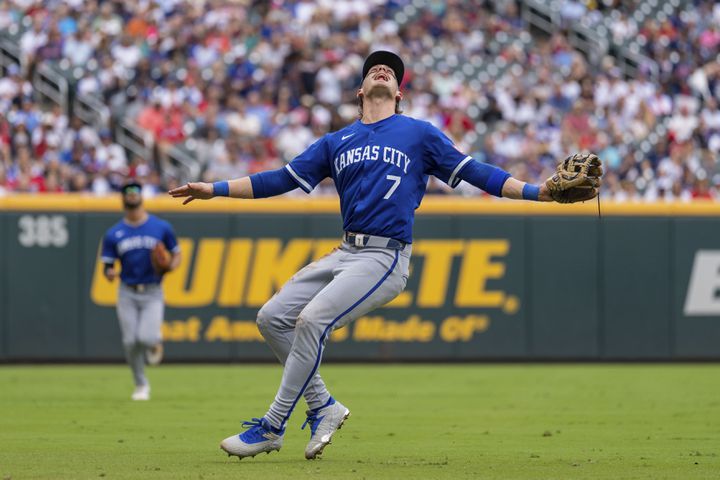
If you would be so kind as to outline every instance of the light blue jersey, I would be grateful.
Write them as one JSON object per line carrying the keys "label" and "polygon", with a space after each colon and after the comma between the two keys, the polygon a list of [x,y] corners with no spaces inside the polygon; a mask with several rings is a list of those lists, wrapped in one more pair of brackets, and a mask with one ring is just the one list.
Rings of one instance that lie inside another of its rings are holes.
{"label": "light blue jersey", "polygon": [[121,220],[109,229],[104,236],[101,259],[103,263],[112,263],[116,260],[120,260],[122,268],[120,277],[123,283],[129,285],[161,283],[161,276],[156,273],[152,266],[150,255],[153,248],[158,241],[162,241],[170,252],[175,253],[179,251],[179,246],[172,228],[169,223],[153,215],[148,215],[148,219],[141,225],[133,226]]}
{"label": "light blue jersey", "polygon": [[333,177],[340,199],[343,228],[346,231],[392,238],[411,244],[414,212],[419,206],[426,190],[428,175],[433,175],[454,188],[460,181],[459,172],[473,158],[460,152],[440,130],[427,122],[397,114],[372,124],[365,124],[358,120],[344,129],[325,135],[285,167],[300,187],[308,193],[324,178]]}

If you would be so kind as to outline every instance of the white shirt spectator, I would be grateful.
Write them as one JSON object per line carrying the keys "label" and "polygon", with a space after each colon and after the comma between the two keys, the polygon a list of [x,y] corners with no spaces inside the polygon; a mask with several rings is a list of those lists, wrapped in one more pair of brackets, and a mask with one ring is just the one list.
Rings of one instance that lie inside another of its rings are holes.
{"label": "white shirt spectator", "polygon": [[89,95],[95,94],[101,92],[101,84],[98,78],[92,75],[90,72],[86,72],[85,76],[79,81],[77,86],[79,93]]}
{"label": "white shirt spectator", "polygon": [[295,9],[295,17],[298,23],[303,25],[307,25],[311,20],[315,13],[318,8],[314,1],[305,0],[301,0],[296,4]]}
{"label": "white shirt spectator", "polygon": [[[93,25],[95,29],[111,37],[116,37],[122,33],[123,27],[122,19],[117,15],[112,14],[106,17],[102,16],[97,17],[94,22]],[[109,6],[108,10],[113,9],[109,4],[103,4]]]}
{"label": "white shirt spectator", "polygon": [[8,7],[7,3],[3,2],[0,5],[0,30],[5,30],[9,28],[16,21],[12,14],[10,9]]}
{"label": "white shirt spectator", "polygon": [[160,90],[157,94],[157,97],[164,109],[169,109],[172,107],[177,107],[182,106],[186,99],[186,93],[183,89],[173,88],[168,88]]}
{"label": "white shirt spectator", "polygon": [[635,36],[637,33],[637,26],[633,19],[630,19],[624,15],[620,19],[613,21],[611,29],[612,31],[613,39],[615,43],[622,44],[628,39]]}
{"label": "white shirt spectator", "polygon": [[647,100],[648,106],[651,112],[656,116],[666,116],[672,113],[673,106],[671,98],[667,95],[659,91]]}
{"label": "white shirt spectator", "polygon": [[533,122],[536,118],[537,114],[537,110],[535,108],[535,103],[533,99],[529,98],[523,98],[517,108],[513,117],[513,121],[519,124],[525,124]]}
{"label": "white shirt spectator", "polygon": [[584,4],[578,1],[574,0],[568,0],[563,3],[560,10],[561,17],[567,22],[573,22],[578,20],[582,18],[586,11],[586,8]]}
{"label": "white shirt spectator", "polygon": [[142,50],[135,44],[125,45],[117,44],[112,47],[111,51],[113,58],[121,64],[126,69],[133,69],[142,58]]}
{"label": "white shirt spectator", "polygon": [[720,130],[720,110],[716,107],[712,109],[708,106],[703,109],[701,113],[701,117],[706,127],[707,128],[713,130]]}
{"label": "white shirt spectator", "polygon": [[99,145],[100,141],[99,135],[95,129],[87,125],[83,125],[77,132],[72,129],[68,129],[65,133],[65,135],[62,141],[62,150],[71,150],[77,137],[85,147],[94,146]]}
{"label": "white shirt spectator", "polygon": [[312,131],[308,128],[299,124],[292,124],[280,130],[276,137],[275,143],[284,160],[288,162],[304,151],[313,142],[314,138]]}
{"label": "white shirt spectator", "polygon": [[200,68],[206,68],[210,66],[214,63],[220,58],[220,54],[215,48],[203,45],[197,45],[192,51],[193,58],[197,63]]}
{"label": "white shirt spectator", "polygon": [[316,95],[319,101],[333,105],[339,104],[341,102],[342,94],[342,88],[336,72],[331,68],[325,65],[318,73],[316,79]]}
{"label": "white shirt spectator", "polygon": [[260,133],[262,126],[261,120],[257,116],[248,114],[246,111],[238,112],[230,112],[226,117],[226,121],[231,130],[236,134],[250,136],[256,136]]}
{"label": "white shirt spectator", "polygon": [[603,77],[599,77],[594,86],[594,100],[595,104],[599,107],[604,107],[612,103],[613,101],[611,89],[612,89],[611,85],[607,78]]}
{"label": "white shirt spectator", "polygon": [[446,69],[445,71],[441,71],[432,75],[432,90],[442,99],[450,96],[457,88],[460,82],[451,75]]}
{"label": "white shirt spectator", "polygon": [[63,46],[63,56],[69,60],[74,66],[83,66],[92,58],[94,51],[93,45],[89,42],[82,39],[78,39],[74,34],[66,40]]}
{"label": "white shirt spectator", "polygon": [[674,135],[677,142],[684,142],[690,139],[693,133],[700,123],[697,116],[689,114],[686,109],[681,108],[679,112],[672,116],[668,124],[669,129]]}
{"label": "white shirt spectator", "polygon": [[15,81],[12,77],[4,76],[0,78],[0,99],[6,99],[10,100],[16,96],[20,93],[20,87],[19,83]]}
{"label": "white shirt spectator", "polygon": [[34,29],[29,29],[21,36],[20,43],[20,50],[25,57],[34,55],[38,48],[46,44],[47,40],[47,35],[44,30],[37,31]]}
{"label": "white shirt spectator", "polygon": [[107,143],[103,142],[96,148],[96,157],[100,164],[106,166],[110,171],[123,172],[127,169],[127,160],[125,150],[119,144],[110,142]]}
{"label": "white shirt spectator", "polygon": [[563,95],[573,101],[577,99],[581,92],[581,88],[580,84],[576,81],[572,80],[572,81],[567,82],[563,85],[562,89]]}
{"label": "white shirt spectator", "polygon": [[95,175],[92,181],[91,188],[94,195],[101,196],[108,195],[111,191],[111,186],[107,178],[103,175]]}

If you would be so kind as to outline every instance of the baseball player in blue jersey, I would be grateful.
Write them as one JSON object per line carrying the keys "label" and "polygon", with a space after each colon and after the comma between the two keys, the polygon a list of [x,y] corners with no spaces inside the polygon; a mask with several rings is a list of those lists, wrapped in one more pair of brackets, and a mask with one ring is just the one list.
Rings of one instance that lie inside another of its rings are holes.
{"label": "baseball player in blue jersey", "polygon": [[[221,196],[250,199],[279,195],[299,187],[309,193],[323,178],[332,177],[339,195],[344,232],[342,244],[332,253],[300,270],[258,311],[257,324],[266,341],[284,367],[281,384],[273,402],[263,417],[244,422],[246,430],[223,440],[220,447],[229,454],[242,458],[281,449],[288,418],[303,397],[308,407],[306,425],[310,425],[310,440],[304,453],[307,459],[317,458],[350,414],[349,409],[331,396],[318,371],[328,337],[334,329],[340,328],[395,298],[406,286],[411,249],[414,212],[424,196],[429,175],[434,175],[454,188],[463,179],[495,196],[551,202],[554,197],[546,184],[532,185],[517,180],[501,169],[481,163],[460,152],[444,134],[430,123],[400,115],[398,105],[403,96],[399,89],[404,73],[403,61],[392,52],[376,51],[367,58],[363,67],[361,87],[357,93],[362,118],[339,131],[325,135],[283,168],[225,182],[187,184],[168,192],[174,197],[187,197],[184,202]],[[585,190],[589,198],[597,194],[596,183]]]}
{"label": "baseball player in blue jersey", "polygon": [[[122,340],[128,362],[131,368],[135,385],[131,400],[150,400],[150,385],[144,373],[145,363],[158,364],[162,357],[161,328],[164,311],[163,293],[161,287],[162,275],[178,266],[181,259],[179,248],[175,235],[169,223],[146,212],[142,204],[141,184],[129,183],[122,187],[122,196],[125,213],[124,218],[109,229],[103,238],[101,260],[104,265],[104,275],[112,282],[118,275],[115,265],[116,259],[121,263],[120,283],[116,308],[122,335]],[[172,253],[165,266],[160,269],[151,260],[151,253],[160,241]]]}

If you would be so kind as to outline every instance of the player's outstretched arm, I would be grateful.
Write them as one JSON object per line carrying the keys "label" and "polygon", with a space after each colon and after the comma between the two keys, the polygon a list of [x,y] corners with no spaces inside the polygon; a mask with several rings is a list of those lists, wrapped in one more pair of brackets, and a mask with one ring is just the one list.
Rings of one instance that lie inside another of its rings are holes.
{"label": "player's outstretched arm", "polygon": [[249,177],[244,177],[228,181],[211,183],[201,182],[191,182],[171,190],[167,193],[175,198],[185,198],[182,204],[187,204],[196,199],[209,199],[218,196],[227,196],[235,198],[253,199],[253,193],[252,184]]}
{"label": "player's outstretched arm", "polygon": [[598,196],[603,171],[601,162],[596,155],[587,153],[579,153],[568,157],[559,165],[556,173],[543,183],[537,186],[515,179],[507,172],[497,167],[471,160],[463,164],[457,177],[495,196],[513,199],[549,202],[570,203],[589,200]]}
{"label": "player's outstretched arm", "polygon": [[459,178],[481,189],[494,196],[520,200],[545,201],[552,201],[549,190],[545,184],[539,185],[533,185],[513,178],[509,173],[502,169],[488,164],[478,162],[472,159],[464,164],[458,175]]}
{"label": "player's outstretched arm", "polygon": [[210,183],[201,182],[189,183],[168,192],[173,198],[186,198],[182,204],[186,204],[195,199],[208,199],[218,196],[247,199],[260,198],[265,198],[282,194],[297,189],[298,185],[286,168],[263,172],[233,180]]}

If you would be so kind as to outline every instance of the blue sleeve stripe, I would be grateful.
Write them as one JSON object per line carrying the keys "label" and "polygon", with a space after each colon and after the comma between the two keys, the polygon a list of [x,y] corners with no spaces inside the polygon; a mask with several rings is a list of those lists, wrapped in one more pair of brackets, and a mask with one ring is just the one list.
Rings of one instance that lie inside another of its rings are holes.
{"label": "blue sleeve stripe", "polygon": [[471,156],[467,156],[460,162],[458,164],[453,171],[449,179],[448,183],[453,189],[460,183],[461,179],[457,176],[460,171],[469,161],[473,160]]}
{"label": "blue sleeve stripe", "polygon": [[101,262],[104,263],[114,263],[116,260],[116,258],[103,256],[101,258]]}
{"label": "blue sleeve stripe", "polygon": [[306,193],[310,193],[313,189],[308,182],[303,179],[293,170],[289,164],[285,166],[285,167],[294,179],[298,184]]}

